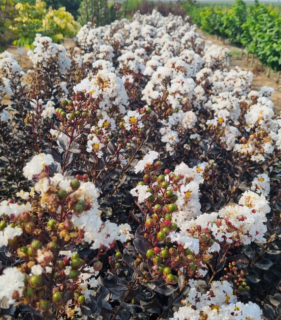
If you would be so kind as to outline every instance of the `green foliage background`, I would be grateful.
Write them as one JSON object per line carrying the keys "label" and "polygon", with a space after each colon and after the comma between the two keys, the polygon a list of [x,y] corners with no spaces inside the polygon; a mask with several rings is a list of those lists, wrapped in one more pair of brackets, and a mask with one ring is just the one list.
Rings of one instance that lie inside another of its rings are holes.
{"label": "green foliage background", "polygon": [[[21,46],[31,47],[37,33],[51,37],[54,41],[59,42],[63,40],[63,37],[72,37],[77,34],[77,33],[81,27],[79,23],[75,21],[73,16],[62,7],[56,10],[51,7],[47,8],[46,3],[39,0],[34,5],[27,3],[18,3],[13,5],[12,11],[14,14],[13,19],[7,18],[8,23],[5,24],[6,29],[8,28],[13,32],[15,37],[14,44]],[[4,28],[2,32],[6,32]]]}
{"label": "green foliage background", "polygon": [[256,0],[252,5],[248,5],[242,0],[236,0],[230,9],[225,7],[216,5],[203,7],[197,6],[193,6],[183,3],[183,6],[196,24],[203,30],[211,34],[226,38],[233,44],[241,47],[245,47],[249,53],[256,55],[259,60],[265,65],[277,71],[281,71],[281,20],[278,7],[261,4]]}
{"label": "green foliage background", "polygon": [[[58,9],[62,7],[65,7],[66,11],[72,14],[76,21],[78,16],[78,11],[80,4],[83,1],[81,0],[46,0],[44,1],[46,4],[47,8],[50,7],[51,7],[54,9]],[[17,0],[16,3],[26,3],[30,5],[35,5],[36,1],[37,0]]]}

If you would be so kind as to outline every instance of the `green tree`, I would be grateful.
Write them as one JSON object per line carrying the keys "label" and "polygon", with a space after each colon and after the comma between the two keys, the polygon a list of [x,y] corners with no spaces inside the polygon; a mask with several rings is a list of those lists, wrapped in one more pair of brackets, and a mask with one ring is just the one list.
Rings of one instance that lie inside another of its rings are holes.
{"label": "green tree", "polygon": [[0,34],[2,34],[8,29],[11,24],[17,13],[17,12],[15,9],[15,1],[11,0],[0,0]]}
{"label": "green tree", "polygon": [[[96,24],[98,26],[102,26],[107,24],[111,22],[110,19],[110,12],[108,4],[108,0],[83,0],[80,5],[78,21],[83,25],[87,23],[88,22],[92,22]],[[111,11],[111,16],[113,15]]]}
{"label": "green tree", "polygon": [[45,0],[47,7],[51,7],[54,9],[58,9],[62,7],[65,7],[66,11],[71,13],[76,20],[77,20],[78,16],[78,10],[82,1],[82,0]]}
{"label": "green tree", "polygon": [[47,9],[46,7],[46,3],[39,0],[37,0],[35,5],[33,6],[26,3],[19,3],[16,5],[17,15],[13,23],[9,28],[14,31],[17,36],[17,40],[14,41],[14,44],[22,46],[23,45],[28,47],[32,46],[36,33],[51,37],[54,41],[58,42],[62,41],[64,36],[75,36],[81,27],[79,23],[75,21],[72,15],[63,7],[57,10],[51,8]]}
{"label": "green tree", "polygon": [[37,0],[16,0],[16,3],[26,3],[30,5],[35,5],[36,1]]}
{"label": "green tree", "polygon": [[222,19],[223,19],[225,32],[229,41],[234,44],[239,45],[241,45],[241,37],[243,33],[242,25],[246,22],[247,16],[247,8],[245,2],[242,1],[244,0],[236,0],[231,9],[226,12],[225,13]]}

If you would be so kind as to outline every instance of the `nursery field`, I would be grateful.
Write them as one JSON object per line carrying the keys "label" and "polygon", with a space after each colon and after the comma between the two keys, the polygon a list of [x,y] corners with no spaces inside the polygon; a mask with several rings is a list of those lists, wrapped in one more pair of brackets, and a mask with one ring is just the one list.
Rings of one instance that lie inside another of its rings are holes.
{"label": "nursery field", "polygon": [[[122,320],[140,319],[157,320],[279,320],[281,312],[281,184],[281,125],[279,88],[275,80],[262,78],[257,66],[259,56],[251,63],[240,55],[241,50],[206,34],[193,24],[191,17],[169,13],[166,6],[160,5],[163,14],[154,9],[148,14],[135,13],[130,20],[125,18],[100,26],[97,19],[80,27],[68,14],[63,13],[75,28],[75,38],[37,33],[33,42],[19,37],[28,49],[13,45],[6,45],[6,50],[0,54],[0,320],[61,320],[65,319]],[[58,22],[48,9],[50,21]],[[47,20],[38,20],[39,29]],[[176,5],[173,12],[183,13]]]}
{"label": "nursery field", "polygon": [[280,84],[276,82],[278,75],[276,72],[271,71],[270,78],[266,73],[265,67],[261,64],[259,60],[255,58],[253,61],[251,57],[247,57],[247,52],[239,47],[232,45],[226,40],[221,39],[216,36],[208,34],[202,30],[198,29],[198,32],[207,40],[213,43],[226,48],[229,50],[230,59],[230,63],[229,68],[234,68],[237,66],[244,70],[252,71],[254,75],[251,88],[255,90],[259,90],[263,86],[267,86],[272,88],[276,91],[271,95],[271,99],[274,104],[274,109],[277,114],[281,111],[281,88]]}
{"label": "nursery field", "polygon": [[246,49],[248,53],[255,57],[266,67],[278,72],[281,70],[281,61],[280,57],[281,43],[280,45],[281,19],[278,8],[261,4],[257,1],[252,6],[247,6],[245,2],[241,0],[236,0],[234,4],[229,9],[222,6],[210,6],[204,7],[186,6],[187,10],[200,28],[210,34],[219,36],[226,39],[232,44]]}

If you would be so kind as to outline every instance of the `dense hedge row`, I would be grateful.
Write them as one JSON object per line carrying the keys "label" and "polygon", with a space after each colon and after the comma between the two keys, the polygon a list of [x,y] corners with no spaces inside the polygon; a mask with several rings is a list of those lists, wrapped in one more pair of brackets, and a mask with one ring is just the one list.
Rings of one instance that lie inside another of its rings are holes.
{"label": "dense hedge row", "polygon": [[[0,309],[3,320],[61,320],[65,319],[100,320],[161,320],[262,320],[275,320],[281,313],[281,230],[280,226],[281,194],[281,118],[273,112],[272,88],[262,87],[259,92],[251,90],[253,73],[236,68],[229,71],[228,49],[214,45],[202,38],[188,17],[172,15],[165,17],[155,10],[150,16],[136,13],[131,21],[124,19],[102,27],[95,27],[90,23],[83,26],[77,34],[77,46],[68,50],[48,37],[36,36],[33,49],[27,53],[34,66],[26,74],[8,51],[0,54]],[[7,107],[1,99],[8,95],[12,105]]]}
{"label": "dense hedge row", "polygon": [[265,65],[277,71],[281,71],[281,18],[277,9],[259,3],[255,0],[255,5],[248,6],[241,0],[236,0],[231,9],[225,9],[219,6],[201,8],[186,6],[188,12],[193,18],[193,19],[201,29],[211,34],[226,38],[233,44],[245,47],[249,53],[256,55],[259,60]]}

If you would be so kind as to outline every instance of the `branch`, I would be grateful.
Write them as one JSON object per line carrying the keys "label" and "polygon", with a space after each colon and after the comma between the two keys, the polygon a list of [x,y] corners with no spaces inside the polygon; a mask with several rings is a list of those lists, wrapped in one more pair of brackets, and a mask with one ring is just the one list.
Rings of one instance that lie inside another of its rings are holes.
{"label": "branch", "polygon": [[137,149],[131,158],[126,166],[123,170],[121,175],[113,191],[110,196],[110,198],[111,198],[118,188],[119,185],[121,181],[124,176],[124,175],[131,163],[134,159],[137,154],[143,145],[147,140],[151,131],[154,126],[154,125],[149,128],[151,129],[149,129],[146,137],[137,148]]}
{"label": "branch", "polygon": [[233,193],[235,193],[235,190],[236,192],[238,186],[239,186],[241,179],[246,171],[246,169],[244,169],[240,174],[240,175],[236,183],[232,188],[231,192],[228,196],[225,204],[226,206],[230,200]]}
{"label": "branch", "polygon": [[[210,285],[214,278],[217,273],[217,270],[214,270],[211,264],[208,265],[211,267],[213,273],[209,281],[208,285]],[[219,262],[220,263],[222,263],[225,259],[225,257],[227,253],[227,250],[223,255]]]}

